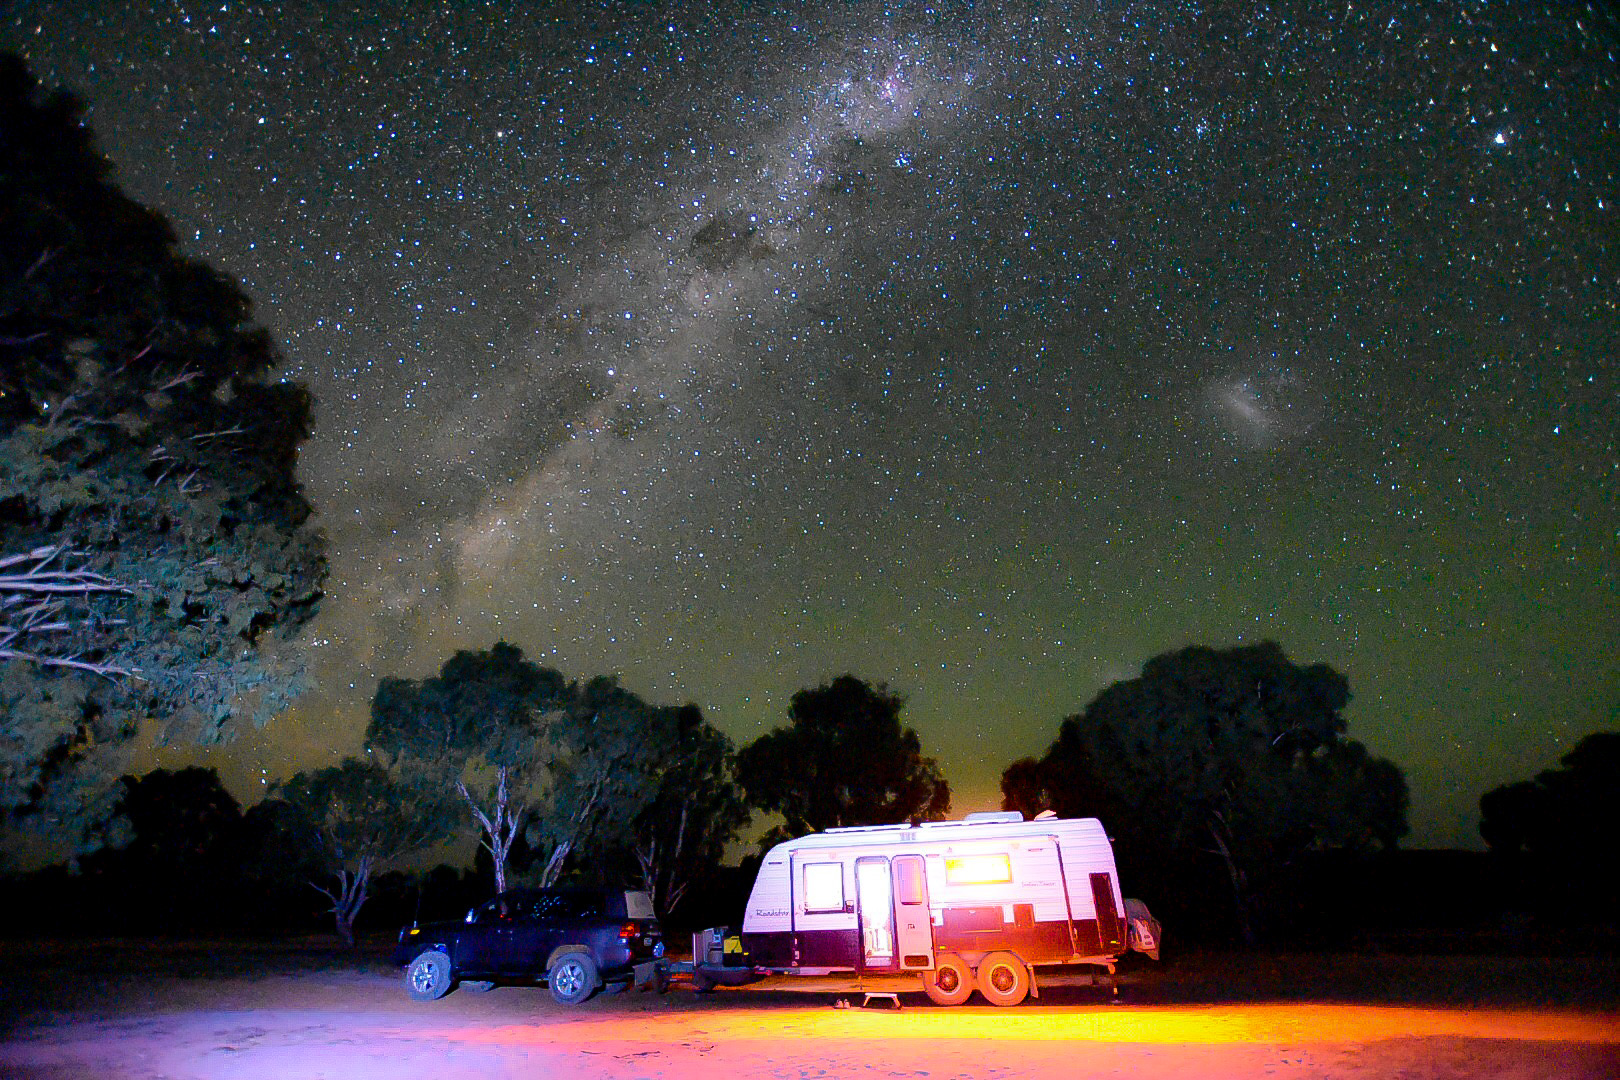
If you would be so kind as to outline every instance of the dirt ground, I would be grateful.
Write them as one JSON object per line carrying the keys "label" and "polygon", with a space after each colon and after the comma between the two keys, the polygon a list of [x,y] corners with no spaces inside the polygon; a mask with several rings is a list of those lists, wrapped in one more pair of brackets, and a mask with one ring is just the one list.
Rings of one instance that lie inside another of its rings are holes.
{"label": "dirt ground", "polygon": [[458,990],[435,1003],[411,1003],[382,946],[355,953],[310,943],[97,943],[5,945],[0,992],[0,1078],[354,1078],[421,1076],[457,1080],[565,1076],[699,1080],[728,1076],[802,1078],[882,1077],[977,1078],[1133,1076],[1156,1080],[1251,1077],[1614,1078],[1620,1073],[1620,966],[1604,958],[1514,959],[1469,957],[1192,955],[1125,971],[1118,998],[1083,978],[1043,981],[1041,998],[1011,1010],[976,1004],[942,1010],[918,994],[902,995],[902,1008],[836,1008],[837,994],[772,991],[603,995],[570,1010],[536,988],[504,987],[482,994]]}

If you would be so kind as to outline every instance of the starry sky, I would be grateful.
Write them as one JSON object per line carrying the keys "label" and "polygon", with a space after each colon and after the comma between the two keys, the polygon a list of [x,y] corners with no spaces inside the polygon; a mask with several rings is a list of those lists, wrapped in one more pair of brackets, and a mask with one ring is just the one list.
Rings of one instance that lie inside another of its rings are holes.
{"label": "starry sky", "polygon": [[1586,732],[1620,726],[1616,349],[1620,342],[1620,24],[1606,4],[1569,2],[898,3],[136,2],[23,2],[0,22],[0,46],[22,51],[44,82],[76,89],[125,190],[170,215],[188,251],[241,279],[319,408],[300,468],[332,544],[330,595],[310,637],[320,690],[265,732],[211,758],[238,789],[356,750],[378,677],[430,675],[453,651],[508,640],[570,676],[611,672],[652,701],[695,701],[741,744],[784,722],[790,694],[847,671],[891,686],[966,810],[995,807],[1002,767],[1045,748],[1061,719],[1165,649],[1276,639],[1297,662],[1329,662],[1351,680],[1350,733],[1404,768],[1413,792],[1411,845],[1476,845],[1477,798],[1486,788],[1551,766]]}

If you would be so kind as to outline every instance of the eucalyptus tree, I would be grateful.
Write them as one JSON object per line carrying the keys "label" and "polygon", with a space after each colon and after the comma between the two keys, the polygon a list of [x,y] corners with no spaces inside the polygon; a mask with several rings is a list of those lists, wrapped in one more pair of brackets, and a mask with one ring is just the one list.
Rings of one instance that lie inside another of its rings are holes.
{"label": "eucalyptus tree", "polygon": [[1106,686],[1082,711],[1062,721],[1057,737],[1041,759],[1016,761],[1003,775],[1004,805],[1026,812],[1049,808],[1064,816],[1099,816],[1115,837],[1122,870],[1149,901],[1166,908],[1208,907],[1201,870],[1217,865],[1227,884],[1230,911],[1244,937],[1253,937],[1258,906],[1272,890],[1286,889],[1302,855],[1323,850],[1369,851],[1393,847],[1406,831],[1407,788],[1400,769],[1348,737],[1343,710],[1351,698],[1346,678],[1325,664],[1295,665],[1273,641],[1227,649],[1191,647],[1152,658],[1137,678]]}
{"label": "eucalyptus tree", "polygon": [[555,764],[558,728],[572,721],[572,689],[560,673],[528,661],[516,646],[500,641],[489,650],[456,652],[442,667],[439,675],[420,680],[384,678],[376,691],[365,741],[420,784],[455,792],[478,829],[479,841],[492,858],[497,892],[507,887],[507,862],[513,843],[522,833]]}
{"label": "eucalyptus tree", "polygon": [[441,835],[445,829],[441,805],[421,790],[400,782],[382,764],[351,757],[334,766],[299,773],[275,786],[271,794],[289,807],[283,825],[303,840],[329,879],[309,883],[330,901],[337,933],[346,945],[354,946],[354,923],[367,899],[372,874],[381,867],[413,853]]}
{"label": "eucalyptus tree", "polygon": [[527,835],[532,848],[544,856],[537,884],[552,885],[562,876],[571,857],[588,853],[599,860],[628,843],[637,819],[657,798],[664,769],[677,753],[679,709],[651,705],[610,677],[596,677],[573,687],[570,703],[562,722],[551,727],[550,790],[533,814]]}
{"label": "eucalyptus tree", "polygon": [[294,474],[298,448],[309,432],[311,401],[302,385],[276,377],[283,363],[267,330],[251,321],[251,301],[233,279],[181,255],[170,223],[120,192],[71,95],[42,92],[19,59],[0,56],[0,713],[7,717],[7,737],[0,741],[0,812],[40,810],[64,832],[106,816],[122,748],[146,717],[162,718],[161,737],[221,741],[242,721],[264,722],[304,686],[296,633],[316,611],[326,570],[323,540]]}
{"label": "eucalyptus tree", "polygon": [[653,798],[631,824],[631,854],[643,888],[651,896],[660,915],[667,915],[679,905],[691,885],[720,865],[727,845],[735,840],[752,815],[736,777],[736,751],[730,739],[706,720],[697,705],[686,705],[675,712],[675,747],[659,774]]}
{"label": "eucalyptus tree", "polygon": [[950,805],[950,789],[934,759],[922,755],[919,735],[899,721],[905,699],[889,690],[846,674],[820,687],[798,691],[790,701],[789,726],[762,735],[738,754],[738,778],[751,804],[784,820],[763,839],[768,843],[834,827],[942,819]]}

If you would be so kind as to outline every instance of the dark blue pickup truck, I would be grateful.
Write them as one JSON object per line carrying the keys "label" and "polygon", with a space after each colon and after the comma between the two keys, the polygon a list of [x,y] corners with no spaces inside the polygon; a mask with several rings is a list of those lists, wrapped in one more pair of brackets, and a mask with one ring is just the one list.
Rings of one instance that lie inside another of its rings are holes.
{"label": "dark blue pickup truck", "polygon": [[413,1000],[437,1000],[458,984],[469,990],[487,990],[498,983],[545,984],[558,1002],[573,1005],[584,1001],[605,985],[667,987],[668,971],[661,929],[646,892],[595,888],[511,889],[469,912],[464,921],[406,927],[401,933],[394,961],[406,966],[406,987]]}

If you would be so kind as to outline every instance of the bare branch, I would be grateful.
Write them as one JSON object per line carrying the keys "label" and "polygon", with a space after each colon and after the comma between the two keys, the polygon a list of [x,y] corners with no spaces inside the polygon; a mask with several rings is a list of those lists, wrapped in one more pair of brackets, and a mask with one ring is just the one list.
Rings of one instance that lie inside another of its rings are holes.
{"label": "bare branch", "polygon": [[0,569],[30,561],[41,560],[42,566],[64,550],[63,545],[47,545],[34,548],[27,552],[0,557]]}
{"label": "bare branch", "polygon": [[227,436],[244,433],[245,429],[239,425],[228,428],[190,436],[190,441],[201,443]]}
{"label": "bare branch", "polygon": [[[173,378],[163,383],[158,388],[159,392],[166,391],[190,382],[202,377],[202,372],[188,368],[183,368],[180,373]],[[138,359],[152,347],[150,345],[133,359]]]}
{"label": "bare branch", "polygon": [[38,257],[25,273],[24,278],[25,281],[30,279],[47,263],[57,254],[58,249],[46,248]]}
{"label": "bare branch", "polygon": [[9,648],[0,648],[0,660],[14,659],[32,663],[44,667],[58,667],[80,670],[110,678],[117,676],[128,677],[146,681],[137,669],[132,669],[110,664],[100,664],[68,658],[52,657],[26,651]]}

